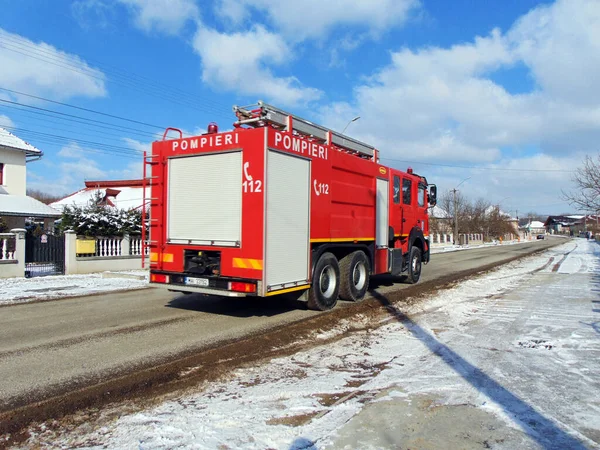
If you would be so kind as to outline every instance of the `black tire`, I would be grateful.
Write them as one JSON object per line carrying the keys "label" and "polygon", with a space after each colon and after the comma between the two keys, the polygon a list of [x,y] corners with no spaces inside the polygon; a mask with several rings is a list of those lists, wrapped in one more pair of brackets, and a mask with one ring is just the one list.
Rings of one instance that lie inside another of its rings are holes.
{"label": "black tire", "polygon": [[370,274],[370,266],[369,261],[364,252],[359,250],[352,253],[346,256],[340,260],[340,291],[339,295],[341,299],[356,302],[363,300],[368,290]]}
{"label": "black tire", "polygon": [[340,270],[338,262],[336,258],[333,254],[326,252],[320,257],[315,266],[312,281],[312,285],[308,294],[308,309],[324,311],[331,309],[336,306],[338,298],[340,286]]}
{"label": "black tire", "polygon": [[408,268],[408,273],[407,282],[410,284],[415,284],[419,281],[421,274],[422,261],[421,250],[417,247],[413,246],[410,251],[409,255]]}

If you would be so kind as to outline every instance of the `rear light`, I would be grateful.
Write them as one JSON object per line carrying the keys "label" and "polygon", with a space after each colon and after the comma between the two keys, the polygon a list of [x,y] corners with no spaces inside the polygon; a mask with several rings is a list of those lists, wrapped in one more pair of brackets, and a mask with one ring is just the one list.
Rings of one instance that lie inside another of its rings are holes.
{"label": "rear light", "polygon": [[230,282],[229,285],[229,290],[239,292],[252,293],[256,292],[256,284],[252,283],[238,282]]}
{"label": "rear light", "polygon": [[151,282],[160,283],[169,283],[169,277],[168,275],[160,274],[151,274],[150,276],[150,280]]}

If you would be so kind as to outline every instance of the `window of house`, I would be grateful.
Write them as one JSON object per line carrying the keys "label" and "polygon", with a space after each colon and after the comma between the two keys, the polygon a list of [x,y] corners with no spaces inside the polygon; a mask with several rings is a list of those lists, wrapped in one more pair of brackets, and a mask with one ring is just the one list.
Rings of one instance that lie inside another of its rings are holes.
{"label": "window of house", "polygon": [[4,183],[4,164],[2,163],[0,163],[0,185],[3,185]]}
{"label": "window of house", "polygon": [[394,176],[393,185],[394,190],[393,193],[393,201],[396,205],[400,203],[400,179],[398,176]]}
{"label": "window of house", "polygon": [[419,183],[418,190],[418,204],[420,207],[424,207],[425,205],[425,186],[420,184]]}
{"label": "window of house", "polygon": [[408,205],[411,204],[411,195],[412,181],[408,179],[403,179],[402,187],[403,195],[403,203]]}

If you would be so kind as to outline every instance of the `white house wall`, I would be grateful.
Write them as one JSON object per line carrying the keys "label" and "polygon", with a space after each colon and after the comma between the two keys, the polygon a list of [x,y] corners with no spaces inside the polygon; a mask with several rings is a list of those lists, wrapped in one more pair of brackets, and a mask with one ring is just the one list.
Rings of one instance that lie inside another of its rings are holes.
{"label": "white house wall", "polygon": [[26,161],[24,152],[0,147],[0,163],[4,163],[3,180],[3,186],[8,193],[14,195],[26,195]]}

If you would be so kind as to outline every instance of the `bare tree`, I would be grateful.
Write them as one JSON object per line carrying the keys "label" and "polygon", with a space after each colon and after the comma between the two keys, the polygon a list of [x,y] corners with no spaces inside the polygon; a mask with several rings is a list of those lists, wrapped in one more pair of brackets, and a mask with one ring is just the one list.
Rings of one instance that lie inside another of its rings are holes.
{"label": "bare tree", "polygon": [[510,217],[500,211],[498,207],[493,207],[488,211],[487,218],[487,229],[489,238],[501,238],[509,234],[514,234],[516,231],[510,221]]}
{"label": "bare tree", "polygon": [[470,233],[484,233],[486,229],[487,217],[486,212],[490,206],[489,202],[479,197],[474,203],[468,205],[465,223],[465,232]]}
{"label": "bare tree", "polygon": [[536,221],[545,222],[546,218],[546,217],[540,215],[540,214],[530,211],[532,212],[528,212],[525,216],[529,221]]}
{"label": "bare tree", "polygon": [[578,168],[573,176],[572,180],[575,185],[575,191],[563,192],[563,198],[571,204],[578,207],[578,209],[585,211],[600,211],[600,153],[595,160],[588,155],[585,159],[582,167]]}
{"label": "bare tree", "polygon": [[455,219],[458,219],[459,233],[464,231],[467,222],[469,218],[469,206],[467,198],[459,192],[457,192],[455,197],[454,192],[448,191],[441,196],[438,201],[437,206],[444,214],[445,218],[444,220],[446,229],[445,232],[453,232],[455,225]]}
{"label": "bare tree", "polygon": [[50,194],[41,190],[31,189],[27,189],[27,195],[42,202],[42,203],[49,204],[62,199],[65,196]]}

